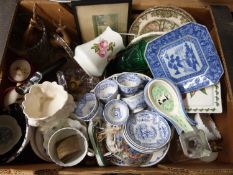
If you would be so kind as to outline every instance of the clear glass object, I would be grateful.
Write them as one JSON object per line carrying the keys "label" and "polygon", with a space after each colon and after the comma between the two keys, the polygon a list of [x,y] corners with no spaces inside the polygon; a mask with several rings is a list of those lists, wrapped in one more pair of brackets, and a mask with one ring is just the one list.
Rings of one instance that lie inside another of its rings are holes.
{"label": "clear glass object", "polygon": [[184,153],[187,157],[192,158],[192,159],[205,157],[210,155],[212,151],[211,150],[210,146],[203,130],[200,130],[194,129],[194,131],[192,131],[184,133],[184,132],[180,134],[179,139]]}

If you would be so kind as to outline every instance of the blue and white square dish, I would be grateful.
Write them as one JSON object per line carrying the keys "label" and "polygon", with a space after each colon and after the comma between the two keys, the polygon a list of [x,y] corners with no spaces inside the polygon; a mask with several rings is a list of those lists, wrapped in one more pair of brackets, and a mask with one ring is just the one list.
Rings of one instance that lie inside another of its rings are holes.
{"label": "blue and white square dish", "polygon": [[206,27],[202,25],[192,22],[190,22],[160,37],[155,39],[148,43],[145,52],[145,57],[149,67],[152,73],[154,78],[168,78],[172,80],[180,89],[181,93],[185,93],[200,89],[217,83],[221,77],[224,71],[215,47],[210,35]]}

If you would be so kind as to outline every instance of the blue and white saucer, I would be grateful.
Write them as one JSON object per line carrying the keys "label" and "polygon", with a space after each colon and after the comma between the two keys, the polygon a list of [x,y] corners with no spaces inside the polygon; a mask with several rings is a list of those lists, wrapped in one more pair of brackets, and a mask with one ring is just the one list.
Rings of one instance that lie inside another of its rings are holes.
{"label": "blue and white saucer", "polygon": [[180,89],[181,93],[185,93],[200,89],[217,83],[220,79],[224,71],[219,57],[213,42],[209,33],[206,27],[202,25],[192,22],[190,22],[164,35],[149,42],[146,48],[145,53],[145,57],[149,67],[152,73],[154,78],[168,78],[172,80]]}
{"label": "blue and white saucer", "polygon": [[167,144],[170,140],[171,136],[171,130],[169,125],[165,119],[158,114],[150,111],[145,110],[143,111],[138,113],[133,116],[130,116],[125,126],[124,131],[124,137],[128,144],[136,150],[140,152],[147,153],[152,152],[161,148]]}
{"label": "blue and white saucer", "polygon": [[149,167],[154,165],[158,163],[162,160],[163,160],[163,159],[167,154],[170,147],[170,143],[169,143],[160,149],[152,153],[152,156],[149,161],[145,162],[145,163],[140,165],[140,167]]}

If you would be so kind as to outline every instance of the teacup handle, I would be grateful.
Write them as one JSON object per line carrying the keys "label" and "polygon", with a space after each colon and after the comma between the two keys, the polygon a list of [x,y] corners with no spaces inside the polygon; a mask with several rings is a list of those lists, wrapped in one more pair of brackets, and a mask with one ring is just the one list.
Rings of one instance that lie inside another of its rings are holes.
{"label": "teacup handle", "polygon": [[108,152],[106,153],[102,156],[107,157],[112,156],[113,153],[112,152]]}
{"label": "teacup handle", "polygon": [[87,155],[90,157],[94,157],[95,155],[94,150],[93,150],[89,148],[88,149]]}
{"label": "teacup handle", "polygon": [[121,95],[119,94],[118,93],[116,99],[119,100],[120,100]]}

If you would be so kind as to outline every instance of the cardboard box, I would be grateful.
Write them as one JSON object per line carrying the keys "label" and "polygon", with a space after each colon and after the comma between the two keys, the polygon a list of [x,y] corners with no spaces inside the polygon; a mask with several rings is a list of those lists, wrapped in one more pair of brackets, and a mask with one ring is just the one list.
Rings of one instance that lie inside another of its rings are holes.
{"label": "cardboard box", "polygon": [[[23,153],[26,160],[23,162],[0,166],[0,174],[56,174],[66,175],[75,174],[159,174],[229,174],[233,174],[233,105],[233,63],[232,59],[233,53],[232,45],[233,39],[233,27],[231,24],[233,21],[230,11],[233,10],[233,2],[226,0],[208,0],[204,1],[194,0],[190,1],[184,0],[177,1],[167,0],[159,0],[155,1],[149,0],[133,0],[133,19],[144,10],[150,7],[154,6],[169,5],[181,7],[190,13],[196,20],[198,22],[207,26],[215,43],[223,64],[225,72],[221,79],[223,104],[223,113],[221,114],[214,115],[214,119],[218,128],[222,136],[222,151],[219,152],[219,156],[217,161],[212,163],[205,163],[198,161],[190,161],[183,163],[167,163],[165,162],[153,167],[147,168],[121,167],[112,166],[110,167],[98,167],[95,162],[90,164],[80,165],[70,168],[63,168],[51,163],[34,163],[30,158],[31,153],[27,152]],[[23,0],[18,2],[17,0],[0,1],[0,50],[1,72],[1,84],[0,89],[4,89],[6,76],[5,63],[8,58],[7,55],[7,41],[11,34],[11,29],[14,24],[14,18],[16,13],[22,12],[31,13],[33,5],[35,1],[31,0]],[[63,5],[45,0],[37,0],[37,4],[40,9],[39,15],[50,25],[51,20],[56,20],[58,13],[58,8],[63,10],[62,20],[67,27],[70,34],[73,38],[77,37],[75,23],[72,13],[65,7]]]}

